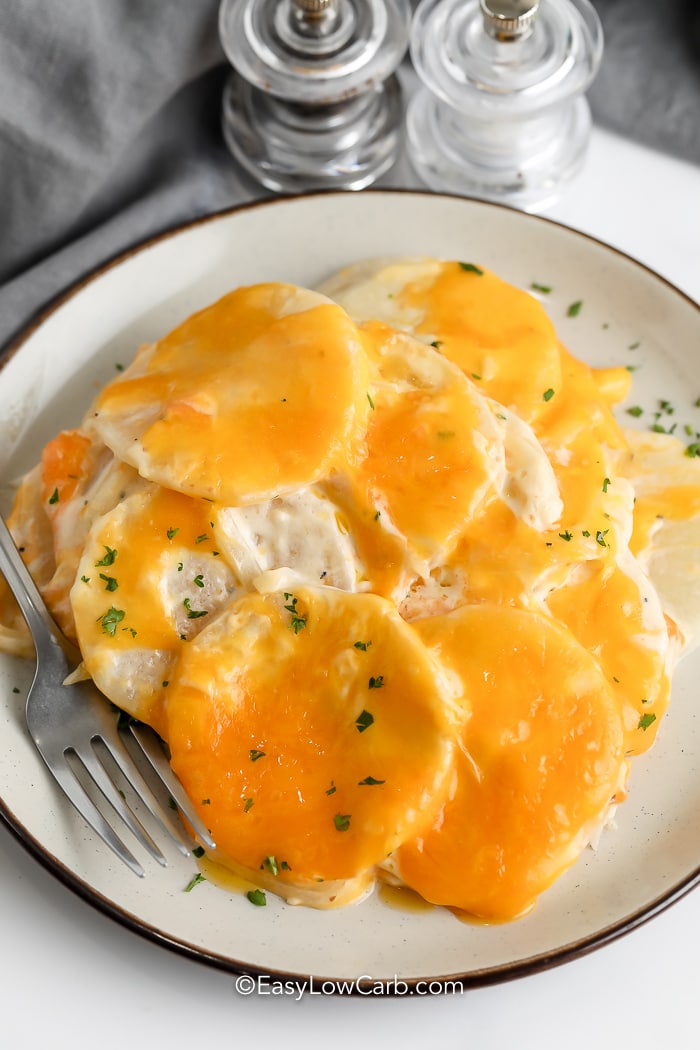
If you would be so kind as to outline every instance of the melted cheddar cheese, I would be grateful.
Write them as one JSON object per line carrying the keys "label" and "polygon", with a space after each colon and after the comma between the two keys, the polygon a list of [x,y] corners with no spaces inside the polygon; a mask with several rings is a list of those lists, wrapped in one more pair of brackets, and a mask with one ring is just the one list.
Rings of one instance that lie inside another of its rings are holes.
{"label": "melted cheddar cheese", "polygon": [[[592,369],[565,350],[539,301],[476,264],[414,258],[349,266],[317,292],[271,283],[236,289],[139,352],[129,368],[100,392],[79,427],[56,436],[18,489],[10,527],[55,617],[80,646],[85,672],[117,706],[155,727],[167,744],[173,766],[218,845],[208,860],[294,903],[333,908],[362,898],[378,879],[411,888],[428,901],[496,922],[521,916],[597,835],[614,805],[624,799],[632,756],[651,747],[668,703],[674,663],[700,636],[700,575],[700,470],[674,439],[625,433],[613,414],[631,381],[626,369]],[[31,655],[29,638],[8,590],[0,585],[0,648]]]}

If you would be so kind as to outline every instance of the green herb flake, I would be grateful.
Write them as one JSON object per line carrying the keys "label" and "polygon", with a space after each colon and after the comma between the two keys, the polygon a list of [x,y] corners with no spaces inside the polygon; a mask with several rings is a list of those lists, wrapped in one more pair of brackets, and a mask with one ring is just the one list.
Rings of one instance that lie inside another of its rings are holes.
{"label": "green herb flake", "polygon": [[693,442],[686,447],[684,454],[691,458],[700,457],[700,443],[696,442]]}
{"label": "green herb flake", "polygon": [[258,907],[265,907],[267,903],[265,892],[259,889],[255,889],[253,890],[249,890],[246,894],[247,899],[252,904]]}
{"label": "green herb flake", "polygon": [[59,502],[59,497],[58,488],[55,488],[53,492],[48,501],[51,506]]}
{"label": "green herb flake", "polygon": [[370,407],[373,411],[375,409],[375,405],[369,391],[368,391],[366,396]]}
{"label": "green herb flake", "polygon": [[17,687],[13,687],[12,692],[14,694],[18,694],[20,693],[20,689]]}
{"label": "green herb flake", "polygon": [[336,830],[343,832],[349,830],[351,818],[351,814],[336,814],[334,818],[334,823]]}
{"label": "green herb flake", "polygon": [[633,351],[639,348],[640,344],[640,341],[635,341],[635,342],[631,344],[628,346],[628,350]]}
{"label": "green herb flake", "polygon": [[188,617],[190,619],[195,619],[203,617],[209,614],[208,613],[207,610],[193,610],[191,607],[190,599],[186,597],[183,601],[184,606],[187,611]]}
{"label": "green herb flake", "polygon": [[201,800],[201,805],[210,805],[211,803],[211,799],[209,798],[205,798]]}
{"label": "green herb flake", "polygon": [[118,554],[118,551],[106,545],[103,545],[106,553],[101,559],[95,562],[95,567],[101,567],[113,565]]}
{"label": "green herb flake", "polygon": [[608,534],[609,530],[598,530],[595,536],[596,542],[602,547],[607,547],[608,545],[604,537]]}
{"label": "green herb flake", "polygon": [[555,393],[554,388],[548,388],[543,394],[543,400],[548,403],[553,397]]}
{"label": "green herb flake", "polygon": [[204,579],[202,574],[198,574],[193,581],[194,585],[200,588],[204,588]]}
{"label": "green herb flake", "polygon": [[568,529],[563,532],[558,534],[561,539],[567,542],[571,542],[573,535]]}
{"label": "green herb flake", "polygon": [[195,538],[195,544],[199,544],[208,540],[209,538],[208,534],[204,533],[206,534],[201,534]]}
{"label": "green herb flake", "polygon": [[611,481],[609,477],[605,477],[603,483],[602,488],[602,492],[606,494],[611,483]]}
{"label": "green herb flake", "polygon": [[205,851],[203,847],[199,846],[195,846],[192,850],[192,854],[197,858],[201,858],[205,855]]}
{"label": "green herb flake", "polygon": [[80,576],[81,582],[88,584],[90,581],[90,577],[89,577],[85,575]]}
{"label": "green herb flake", "polygon": [[254,804],[253,798],[249,797],[244,800],[243,812],[247,814]]}
{"label": "green herb flake", "polygon": [[331,781],[331,785],[330,786],[325,792],[326,796],[330,796],[335,793],[337,789],[334,783],[334,781]]}
{"label": "green herb flake", "polygon": [[115,592],[118,588],[118,581],[113,577],[107,575],[103,573],[99,573],[99,578],[105,582],[105,590],[109,592]]}
{"label": "green herb flake", "polygon": [[174,528],[172,527],[167,530],[166,536],[167,535],[168,540],[172,541],[179,531],[179,528]]}
{"label": "green herb flake", "polygon": [[112,606],[102,617],[98,617],[97,621],[101,624],[103,632],[112,637],[115,636],[117,626],[125,618],[125,611],[117,609]]}
{"label": "green herb flake", "polygon": [[375,778],[371,776],[367,776],[362,780],[358,782],[358,786],[373,786],[385,784],[385,780],[380,780]]}
{"label": "green herb flake", "polygon": [[371,676],[368,681],[368,689],[379,689],[384,687],[384,677],[382,674],[377,676]]}
{"label": "green herb flake", "polygon": [[581,299],[570,304],[567,310],[567,317],[576,317],[580,313],[583,303]]}
{"label": "green herb flake", "polygon": [[185,892],[188,893],[192,891],[195,887],[206,880],[205,876],[201,873],[197,873],[190,881],[185,888]]}
{"label": "green herb flake", "polygon": [[306,625],[306,618],[299,615],[296,609],[298,598],[289,592],[284,592],[284,596],[286,603],[283,608],[291,614],[291,620],[289,626],[297,635]]}
{"label": "green herb flake", "polygon": [[366,642],[362,641],[356,641],[354,644],[354,648],[359,649],[365,653],[372,644],[371,640]]}
{"label": "green herb flake", "polygon": [[532,290],[533,290],[542,294],[549,295],[552,291],[552,287],[547,285],[541,284],[537,282],[532,282],[530,286]]}
{"label": "green herb flake", "polygon": [[357,730],[361,733],[367,730],[374,722],[374,717],[369,711],[363,710],[357,718],[355,724]]}
{"label": "green herb flake", "polygon": [[632,406],[626,410],[629,415],[635,418],[641,417],[643,413],[643,410],[641,406]]}
{"label": "green herb flake", "polygon": [[463,262],[459,261],[459,266],[462,271],[475,274],[479,276],[483,276],[484,270],[478,266],[472,263],[468,262]]}
{"label": "green herb flake", "polygon": [[656,715],[652,713],[646,713],[641,716],[638,724],[638,728],[644,731],[652,725],[656,720]]}
{"label": "green herb flake", "polygon": [[276,859],[274,855],[270,855],[265,858],[264,862],[264,866],[276,877],[279,873],[279,867]]}
{"label": "green herb flake", "polygon": [[250,749],[249,754],[250,760],[254,762],[257,761],[266,755],[266,752],[261,750],[255,749]]}
{"label": "green herb flake", "polygon": [[440,340],[435,340],[430,343],[431,347],[435,348],[436,349],[440,349],[444,343]]}

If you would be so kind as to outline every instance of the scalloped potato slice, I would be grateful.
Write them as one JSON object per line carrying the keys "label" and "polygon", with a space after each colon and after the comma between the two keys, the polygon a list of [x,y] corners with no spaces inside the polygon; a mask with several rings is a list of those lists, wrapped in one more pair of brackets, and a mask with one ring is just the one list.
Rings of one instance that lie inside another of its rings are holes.
{"label": "scalloped potato slice", "polygon": [[621,463],[620,471],[631,481],[635,491],[634,526],[630,547],[649,576],[660,598],[664,610],[677,628],[679,648],[683,653],[688,652],[700,643],[700,568],[698,564],[698,551],[700,547],[700,457],[687,455],[682,442],[672,435],[649,432],[627,431],[630,455]]}
{"label": "scalloped potato slice", "polygon": [[237,601],[182,650],[166,699],[167,735],[173,767],[210,829],[222,856],[254,871],[274,858],[280,893],[289,894],[283,887],[360,877],[404,840],[430,823],[450,787],[457,718],[444,674],[411,627],[402,621],[392,604],[378,596],[299,586],[295,590],[247,595]]}
{"label": "scalloped potato slice", "polygon": [[373,535],[386,528],[406,540],[406,562],[416,571],[427,570],[444,558],[467,527],[502,490],[506,473],[503,437],[490,406],[463,374],[442,356],[411,337],[375,323],[364,327],[372,339],[370,397],[371,408],[366,435],[366,455],[350,475],[356,516],[375,523],[366,539],[369,561]]}
{"label": "scalloped potato slice", "polygon": [[237,289],[187,320],[155,345],[142,349],[125,373],[103,390],[95,401],[92,424],[108,446],[146,478],[183,493],[235,505],[256,503],[321,479],[341,461],[354,456],[354,443],[362,436],[368,409],[365,353],[361,333],[344,312],[319,294],[289,285],[272,283]]}
{"label": "scalloped potato slice", "polygon": [[177,653],[236,592],[239,583],[215,545],[210,503],[151,485],[146,490],[133,495],[96,522],[88,535],[71,597],[79,643],[85,668],[98,686],[116,705],[162,732],[161,702]]}
{"label": "scalloped potato slice", "polygon": [[515,408],[524,420],[533,422],[548,409],[543,393],[561,386],[561,364],[559,346],[554,327],[540,303],[531,295],[503,281],[492,272],[471,262],[442,261],[426,258],[369,261],[345,268],[322,284],[321,290],[341,305],[358,321],[372,319],[406,330],[435,347],[477,382],[481,390],[505,406]]}
{"label": "scalloped potato slice", "polygon": [[509,920],[529,910],[540,893],[574,862],[608,811],[612,798],[623,789],[626,775],[622,721],[617,699],[595,661],[566,628],[543,615],[502,606],[484,604],[465,607],[447,615],[416,622],[415,627],[428,646],[460,678],[471,715],[463,728],[457,756],[457,786],[428,830],[401,846],[393,861],[402,880],[432,903],[447,905],[490,920]]}

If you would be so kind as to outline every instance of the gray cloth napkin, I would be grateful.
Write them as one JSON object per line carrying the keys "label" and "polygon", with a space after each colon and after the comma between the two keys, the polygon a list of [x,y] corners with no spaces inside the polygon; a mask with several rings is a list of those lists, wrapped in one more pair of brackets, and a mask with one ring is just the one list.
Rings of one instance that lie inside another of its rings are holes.
{"label": "gray cloth napkin", "polygon": [[[45,303],[93,268],[129,246],[169,226],[267,193],[239,172],[223,145],[220,130],[220,98],[227,70],[217,36],[217,0],[0,0],[0,347],[16,334]],[[700,17],[692,0],[595,0],[607,35],[603,66],[590,95],[595,120],[604,125],[700,164]],[[383,184],[418,186],[407,164],[402,164]]]}

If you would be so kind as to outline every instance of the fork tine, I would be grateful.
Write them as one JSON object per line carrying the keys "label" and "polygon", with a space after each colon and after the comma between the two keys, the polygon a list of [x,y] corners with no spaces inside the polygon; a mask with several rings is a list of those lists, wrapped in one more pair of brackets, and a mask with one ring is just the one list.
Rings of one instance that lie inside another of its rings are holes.
{"label": "fork tine", "polygon": [[163,833],[168,836],[183,855],[189,856],[192,844],[185,836],[184,831],[180,834],[164,814],[151,786],[147,782],[129,754],[119,731],[116,727],[108,734],[103,732],[99,739],[106,748],[121,774],[130,785],[147,811]]}
{"label": "fork tine", "polygon": [[47,765],[67,797],[86,822],[115,854],[123,862],[139,877],[145,876],[145,870],[133,854],[117,835],[88,795],[68,765],[62,765],[55,761],[49,762],[42,753]]}
{"label": "fork tine", "polygon": [[[108,803],[126,825],[142,847],[162,866],[167,866],[166,858],[126,802],[93,748],[79,750],[74,746],[67,750],[66,754],[75,756]],[[130,784],[130,779],[124,770],[122,760],[116,760],[119,769]],[[115,758],[110,747],[109,753]]]}
{"label": "fork tine", "polygon": [[137,742],[154,770],[168,791],[173,800],[191,826],[200,840],[210,849],[215,849],[215,843],[209,830],[202,821],[180,782],[173,772],[161,746],[160,740],[153,730],[143,723],[130,723],[129,728],[133,737]]}

